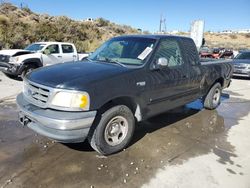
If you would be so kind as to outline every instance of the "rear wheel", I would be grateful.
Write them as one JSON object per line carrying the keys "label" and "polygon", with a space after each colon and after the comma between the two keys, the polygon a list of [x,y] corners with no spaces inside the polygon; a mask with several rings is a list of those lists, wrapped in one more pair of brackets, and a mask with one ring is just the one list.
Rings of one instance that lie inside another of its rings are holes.
{"label": "rear wheel", "polygon": [[212,110],[218,107],[220,103],[221,95],[221,89],[222,91],[221,84],[219,83],[215,83],[217,84],[214,84],[212,88],[210,90],[205,98],[204,102],[204,106],[207,110],[208,109]]}
{"label": "rear wheel", "polygon": [[91,129],[89,136],[89,142],[93,149],[94,149],[98,152],[104,155],[107,155],[115,153],[125,148],[129,143],[132,137],[134,132],[135,122],[133,114],[129,108],[127,106],[123,105],[119,105],[114,107],[113,107],[101,114],[100,113],[99,121],[94,123],[93,127]]}

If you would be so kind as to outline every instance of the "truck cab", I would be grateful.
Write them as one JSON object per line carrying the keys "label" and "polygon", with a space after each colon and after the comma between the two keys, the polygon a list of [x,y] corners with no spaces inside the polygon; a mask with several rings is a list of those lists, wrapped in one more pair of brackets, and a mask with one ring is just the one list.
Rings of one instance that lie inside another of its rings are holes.
{"label": "truck cab", "polygon": [[22,50],[14,49],[8,50],[4,50],[0,51],[0,55],[2,58],[2,62],[0,58],[0,70],[6,74],[15,77],[21,76],[22,78],[29,72],[37,68],[51,65],[73,61],[78,61],[88,56],[88,54],[78,54],[75,45],[71,43],[55,42],[38,42],[30,45]]}
{"label": "truck cab", "polygon": [[30,45],[24,49],[32,52],[40,53],[41,57],[41,60],[44,66],[52,65],[52,64],[68,62],[77,60],[77,53],[76,49],[74,45],[70,43],[66,43],[50,42],[38,42],[40,43],[35,43]]}

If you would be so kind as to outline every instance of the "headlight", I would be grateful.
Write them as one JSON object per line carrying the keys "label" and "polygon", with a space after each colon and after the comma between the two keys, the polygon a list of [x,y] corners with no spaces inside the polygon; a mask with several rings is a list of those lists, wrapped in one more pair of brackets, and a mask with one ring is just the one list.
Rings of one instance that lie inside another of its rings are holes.
{"label": "headlight", "polygon": [[15,62],[13,63],[18,62],[18,59],[20,58],[16,57],[10,57],[9,60],[9,62]]}
{"label": "headlight", "polygon": [[88,93],[86,92],[78,92],[76,93],[72,92],[68,92],[62,91],[57,93],[56,93],[52,100],[51,104],[54,106],[56,106],[62,108],[67,108],[73,111],[74,110],[78,111],[81,110],[89,110],[90,103],[90,99]]}

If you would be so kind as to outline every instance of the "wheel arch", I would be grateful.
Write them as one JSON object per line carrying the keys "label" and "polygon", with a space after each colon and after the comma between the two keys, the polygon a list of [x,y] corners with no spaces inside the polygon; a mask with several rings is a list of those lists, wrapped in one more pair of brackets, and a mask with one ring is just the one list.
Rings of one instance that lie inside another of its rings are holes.
{"label": "wheel arch", "polygon": [[225,78],[221,77],[216,80],[215,81],[212,85],[212,86],[217,83],[220,83],[222,88],[223,86],[224,88],[224,79]]}
{"label": "wheel arch", "polygon": [[27,59],[23,61],[23,65],[27,66],[25,67],[32,65],[36,67],[37,68],[44,66],[43,65],[40,59],[38,58],[29,58],[31,59]]}
{"label": "wheel arch", "polygon": [[207,97],[207,95],[211,89],[216,83],[220,83],[222,88],[223,88],[224,84],[224,79],[225,78],[221,77],[217,79],[208,87],[208,89],[206,91],[205,96],[204,94],[203,99],[206,95]]}
{"label": "wheel arch", "polygon": [[104,112],[105,111],[108,109],[117,105],[124,105],[128,107],[132,112],[134,115],[134,116],[138,122],[142,120],[141,106],[139,104],[133,97],[125,96],[121,96],[112,99],[105,103],[100,107],[98,111]]}

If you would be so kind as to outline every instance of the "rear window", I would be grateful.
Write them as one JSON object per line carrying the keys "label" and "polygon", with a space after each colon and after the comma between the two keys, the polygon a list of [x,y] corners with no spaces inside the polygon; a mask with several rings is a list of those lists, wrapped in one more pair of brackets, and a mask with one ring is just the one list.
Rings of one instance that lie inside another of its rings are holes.
{"label": "rear window", "polygon": [[62,45],[62,49],[63,53],[73,53],[74,51],[73,46],[71,45]]}

